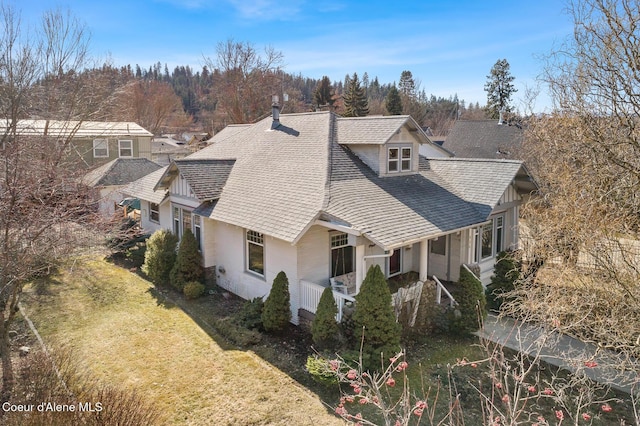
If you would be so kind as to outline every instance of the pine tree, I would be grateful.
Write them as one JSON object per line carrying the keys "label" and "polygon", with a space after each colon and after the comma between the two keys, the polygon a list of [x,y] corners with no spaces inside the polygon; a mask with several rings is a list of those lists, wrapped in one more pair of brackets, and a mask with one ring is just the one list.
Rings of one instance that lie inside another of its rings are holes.
{"label": "pine tree", "polygon": [[497,119],[501,110],[505,112],[511,112],[512,108],[510,104],[512,94],[518,91],[513,84],[515,78],[510,73],[510,65],[506,59],[501,59],[496,62],[492,68],[486,82],[484,89],[487,93],[487,107],[490,118]]}
{"label": "pine tree", "polygon": [[330,80],[328,76],[323,76],[321,81],[318,84],[314,92],[314,99],[316,106],[321,107],[327,105],[331,106],[336,101],[333,98],[333,91]]}
{"label": "pine tree", "polygon": [[264,329],[268,332],[279,332],[284,330],[287,326],[291,318],[289,285],[287,276],[283,270],[277,274],[274,280],[269,295],[265,301],[262,314],[262,320]]}
{"label": "pine tree", "polygon": [[180,242],[176,260],[170,274],[171,285],[178,290],[182,291],[186,282],[196,281],[201,282],[204,277],[204,270],[202,264],[202,257],[198,250],[198,244],[196,239],[191,230],[186,228]]}
{"label": "pine tree", "polygon": [[333,348],[338,341],[339,333],[339,325],[336,321],[336,317],[338,310],[331,287],[326,287],[323,292],[317,307],[316,314],[311,326],[311,330],[313,342],[320,348]]}
{"label": "pine tree", "polygon": [[354,329],[358,350],[364,332],[363,361],[368,367],[373,368],[379,367],[381,351],[385,356],[393,356],[400,347],[401,329],[396,320],[392,305],[392,300],[390,291],[383,273],[378,264],[370,267],[360,289],[359,293],[355,296],[356,302],[355,311],[353,315]]}
{"label": "pine tree", "polygon": [[399,93],[394,83],[394,85],[390,88],[385,100],[386,108],[387,112],[391,115],[401,115],[403,110],[402,101]]}
{"label": "pine tree", "polygon": [[354,73],[352,78],[349,78],[348,84],[345,88],[345,93],[343,94],[344,110],[343,116],[348,117],[360,117],[368,115],[369,111],[368,106],[368,102],[366,92],[360,85],[357,73]]}
{"label": "pine tree", "polygon": [[399,83],[399,90],[402,94],[402,95],[412,99],[416,97],[416,84],[411,71],[405,70],[402,71]]}
{"label": "pine tree", "polygon": [[454,330],[461,334],[468,334],[480,329],[480,318],[486,317],[486,300],[482,283],[470,272],[464,266],[460,266],[460,275],[457,289],[453,295],[455,299],[458,303],[457,310],[459,310],[460,315],[455,318],[452,325]]}
{"label": "pine tree", "polygon": [[153,233],[146,243],[145,261],[142,267],[143,272],[147,275],[152,282],[157,285],[166,285],[170,283],[170,273],[174,265],[176,258],[176,247],[178,243],[178,239],[170,230],[162,229]]}

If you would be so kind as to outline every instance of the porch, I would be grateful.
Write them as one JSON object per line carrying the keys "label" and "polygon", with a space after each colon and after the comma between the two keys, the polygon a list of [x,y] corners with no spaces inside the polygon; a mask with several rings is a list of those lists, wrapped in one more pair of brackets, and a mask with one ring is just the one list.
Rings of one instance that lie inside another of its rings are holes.
{"label": "porch", "polygon": [[[404,302],[420,297],[421,291],[424,284],[419,278],[418,272],[412,271],[404,273],[386,279],[392,294],[392,300],[395,306],[399,297]],[[311,314],[315,314],[322,294],[326,287],[306,280],[299,280],[299,291],[300,299],[299,308],[306,311]],[[349,286],[343,284],[343,282],[335,280],[334,282],[339,284],[332,284],[332,293],[338,309],[336,320],[341,321],[345,311],[352,308],[355,304],[355,292],[350,292]],[[432,276],[428,281],[434,283],[436,287],[436,304],[448,304],[453,306],[456,302],[451,293],[455,283],[439,280],[436,276]]]}

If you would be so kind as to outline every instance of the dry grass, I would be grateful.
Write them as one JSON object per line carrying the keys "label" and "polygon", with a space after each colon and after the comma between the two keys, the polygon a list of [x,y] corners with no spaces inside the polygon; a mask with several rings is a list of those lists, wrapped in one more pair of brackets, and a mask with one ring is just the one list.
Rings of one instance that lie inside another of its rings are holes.
{"label": "dry grass", "polygon": [[26,288],[23,305],[47,343],[71,347],[92,373],[105,383],[138,389],[167,415],[171,424],[214,424],[218,425],[257,424],[343,424],[327,410],[317,396],[296,384],[293,380],[251,352],[241,351],[218,342],[204,331],[182,310],[157,300],[150,291],[151,284],[134,274],[96,258],[82,258],[68,265],[50,282]]}

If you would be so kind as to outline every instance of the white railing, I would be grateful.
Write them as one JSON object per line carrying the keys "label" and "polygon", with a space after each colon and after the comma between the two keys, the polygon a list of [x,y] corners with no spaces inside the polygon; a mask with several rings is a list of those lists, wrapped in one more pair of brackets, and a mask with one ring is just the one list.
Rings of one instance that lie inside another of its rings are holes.
{"label": "white railing", "polygon": [[436,285],[436,302],[437,304],[441,304],[442,296],[442,292],[444,292],[446,296],[450,299],[450,306],[452,307],[457,303],[451,294],[435,275],[433,275],[433,280],[435,281]]}
{"label": "white railing", "polygon": [[[303,280],[300,280],[300,303],[299,307],[315,314],[322,294],[325,288],[318,284]],[[336,302],[338,308],[337,321],[341,321],[344,311],[344,309],[347,303],[353,304],[355,300],[353,297],[333,289],[333,296]]]}
{"label": "white railing", "polygon": [[482,282],[480,278],[480,277],[477,276],[466,264],[462,264],[463,267],[479,282]]}

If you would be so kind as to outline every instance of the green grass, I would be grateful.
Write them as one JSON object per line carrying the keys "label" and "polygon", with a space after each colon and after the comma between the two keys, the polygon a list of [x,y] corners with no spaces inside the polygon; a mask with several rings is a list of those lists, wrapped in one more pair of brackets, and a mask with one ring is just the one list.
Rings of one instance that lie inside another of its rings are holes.
{"label": "green grass", "polygon": [[69,347],[92,373],[105,383],[138,389],[165,413],[170,424],[229,424],[342,424],[327,409],[315,394],[299,385],[287,375],[251,352],[239,350],[210,335],[180,309],[156,297],[151,284],[133,273],[96,258],[81,258],[67,264],[53,280],[25,288],[23,306],[48,345]]}

